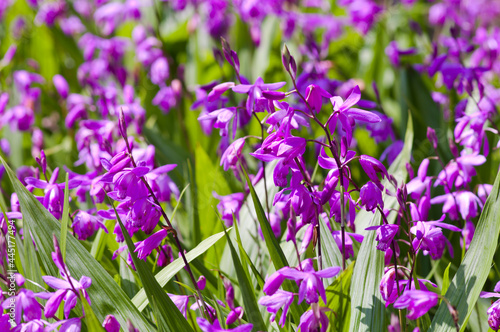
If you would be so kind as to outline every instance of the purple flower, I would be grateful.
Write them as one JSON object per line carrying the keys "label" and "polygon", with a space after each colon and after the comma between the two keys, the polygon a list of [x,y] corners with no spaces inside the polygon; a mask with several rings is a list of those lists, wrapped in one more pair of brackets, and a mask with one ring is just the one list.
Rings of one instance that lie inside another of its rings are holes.
{"label": "purple flower", "polygon": [[214,86],[210,92],[207,96],[207,101],[209,102],[213,102],[217,100],[219,100],[220,96],[225,92],[235,86],[234,82],[224,82]]}
{"label": "purple flower", "polygon": [[81,317],[74,317],[76,318],[72,318],[64,320],[58,321],[47,326],[46,331],[51,331],[55,330],[60,326],[59,332],[77,332],[81,330]]}
{"label": "purple flower", "polygon": [[[352,239],[353,239],[360,243],[362,242],[364,238],[362,235],[354,233],[346,232],[345,233],[345,237],[344,242],[345,252],[344,254],[346,258],[347,259],[354,256],[353,242]],[[332,235],[340,251],[342,252],[342,236],[341,231],[334,231],[333,230]]]}
{"label": "purple flower", "polygon": [[271,313],[270,321],[273,322],[279,309],[283,309],[279,323],[280,327],[284,327],[286,321],[286,317],[290,306],[293,302],[294,298],[294,293],[279,290],[271,296],[264,296],[259,300],[259,304],[267,307],[267,311]]}
{"label": "purple flower", "polygon": [[243,203],[244,197],[244,193],[236,193],[224,196],[219,196],[216,192],[212,192],[214,197],[220,200],[219,204],[216,206],[221,214],[221,218],[225,222],[227,226],[231,226],[233,223],[233,213],[237,221],[239,218],[239,212]]}
{"label": "purple flower", "polygon": [[389,249],[390,245],[393,240],[399,229],[399,225],[387,224],[377,226],[372,226],[365,229],[368,230],[377,230],[376,239],[378,241],[377,248],[378,250],[385,251]]}
{"label": "purple flower", "polygon": [[[64,197],[63,188],[65,187],[65,183],[56,183],[59,172],[59,168],[55,168],[53,172],[49,182],[36,179],[32,177],[27,177],[25,180],[27,184],[37,188],[45,190],[45,195],[41,201],[42,203],[56,219],[60,219],[62,215],[63,202],[62,201]],[[68,181],[68,189],[74,189],[80,185],[81,181],[77,179],[73,179]]]}
{"label": "purple flower", "polygon": [[169,294],[168,292],[168,295],[172,301],[183,315],[187,320],[187,308],[189,300],[190,295],[179,295]]}
{"label": "purple flower", "polygon": [[351,93],[345,101],[339,96],[335,96],[330,98],[333,108],[333,113],[329,120],[328,126],[333,133],[338,120],[342,124],[342,129],[345,133],[349,145],[351,143],[355,120],[371,123],[376,123],[381,121],[380,117],[376,114],[372,112],[351,107],[355,105],[360,101],[361,94],[359,86],[355,86]]}
{"label": "purple flower", "polygon": [[331,310],[327,308],[321,307],[320,308],[317,304],[312,306],[312,309],[307,311],[301,316],[299,325],[298,327],[301,332],[318,332],[316,331],[325,332],[327,329],[329,324],[329,320],[325,312]]}
{"label": "purple flower", "polygon": [[197,322],[200,328],[203,332],[249,332],[253,329],[253,324],[245,324],[237,327],[233,329],[222,329],[218,320],[216,318],[213,324],[210,324],[206,319],[199,317],[197,317]]}
{"label": "purple flower", "polygon": [[89,303],[91,302],[85,289],[91,286],[92,280],[86,276],[82,276],[79,281],[70,276],[69,271],[64,262],[62,256],[56,237],[53,237],[54,242],[55,252],[52,253],[52,257],[54,262],[58,268],[63,279],[61,279],[51,276],[42,276],[45,283],[52,288],[58,290],[52,294],[45,305],[44,315],[49,318],[54,316],[62,301],[65,300],[64,309],[64,313],[67,320],[70,313],[71,309],[75,307],[77,303],[77,300],[81,293],[83,294]]}
{"label": "purple flower", "polygon": [[[500,329],[500,300],[497,300],[489,307],[487,311],[488,317],[488,321],[490,328],[496,331],[496,330]],[[483,298],[490,298],[494,297],[496,298],[500,298],[500,282],[498,282],[495,287],[493,292],[481,292],[480,297]]]}
{"label": "purple flower", "polygon": [[378,205],[383,210],[384,204],[382,197],[382,192],[373,182],[369,181],[361,188],[360,193],[360,201],[362,206],[364,206],[367,211],[372,211],[377,208]]}
{"label": "purple flower", "polygon": [[378,183],[380,182],[379,177],[378,179],[377,173],[378,173],[382,174],[382,178],[387,177],[389,176],[385,167],[380,161],[373,157],[365,155],[361,155],[359,159],[360,164],[367,175],[373,182]]}
{"label": "purple flower", "polygon": [[417,290],[406,290],[403,294],[394,304],[394,308],[399,309],[408,309],[408,313],[407,318],[413,320],[418,318],[422,316],[429,311],[430,308],[438,304],[439,295],[435,293],[429,291]]}
{"label": "purple flower", "polygon": [[451,220],[459,220],[459,213],[464,220],[468,221],[474,218],[478,215],[478,208],[482,208],[483,204],[481,200],[475,195],[471,192],[467,191],[461,191],[457,192],[452,192],[439,196],[433,197],[430,202],[433,204],[439,204],[444,203],[442,209],[443,213],[447,213]]}
{"label": "purple flower", "polygon": [[410,228],[411,233],[415,235],[415,237],[412,244],[415,251],[423,250],[424,254],[425,255],[430,253],[432,259],[438,259],[442,256],[445,246],[448,246],[451,255],[453,258],[453,249],[449,241],[442,233],[442,228],[460,232],[462,230],[455,226],[444,223],[443,222],[445,215],[443,215],[441,219],[437,221],[417,221],[416,225]]}
{"label": "purple flower", "polygon": [[41,306],[36,299],[37,298],[47,299],[53,294],[45,292],[39,293],[35,293],[30,290],[22,288],[18,292],[16,296],[8,298],[2,303],[2,308],[8,310],[12,303],[15,303],[15,320],[16,324],[20,324],[22,319],[27,322],[40,319],[42,315]]}
{"label": "purple flower", "polygon": [[245,143],[245,137],[236,140],[228,146],[224,152],[221,158],[221,164],[226,172],[230,168],[235,169],[239,160],[242,156],[242,150]]}
{"label": "purple flower", "polygon": [[206,114],[202,115],[197,119],[200,121],[211,120],[215,120],[214,127],[220,129],[220,136],[227,136],[229,132],[229,127],[231,122],[232,130],[232,138],[235,138],[236,131],[238,127],[237,122],[237,113],[235,107],[230,107],[228,108],[222,108]]}
{"label": "purple flower", "polygon": [[237,93],[247,93],[248,97],[246,103],[246,108],[248,113],[251,113],[253,111],[254,101],[262,97],[262,92],[265,90],[269,90],[274,91],[279,89],[285,85],[285,82],[272,83],[266,84],[260,76],[254,84],[242,84],[234,86],[232,90]]}
{"label": "purple flower", "polygon": [[312,259],[307,259],[302,262],[302,270],[288,267],[283,268],[278,271],[281,275],[288,279],[291,279],[300,282],[298,303],[300,303],[305,299],[308,304],[317,303],[319,300],[318,293],[319,293],[324,303],[326,303],[326,293],[321,278],[331,278],[337,275],[341,269],[340,267],[332,267],[326,268],[320,271],[315,271],[312,265]]}
{"label": "purple flower", "polygon": [[168,79],[169,75],[169,67],[167,59],[164,57],[160,57],[154,61],[151,66],[150,73],[152,83],[159,85],[165,84],[165,81]]}
{"label": "purple flower", "polygon": [[74,218],[74,222],[73,222],[72,226],[75,232],[80,240],[85,240],[89,237],[93,235],[100,227],[108,234],[108,231],[103,223],[102,217],[94,216],[84,211],[80,210]]}
{"label": "purple flower", "polygon": [[136,248],[133,252],[137,252],[138,258],[141,259],[146,260],[147,256],[151,254],[152,251],[160,245],[163,240],[167,237],[168,233],[167,229],[162,229],[147,238],[143,241],[136,243]]}
{"label": "purple flower", "polygon": [[86,28],[82,23],[79,17],[73,15],[66,18],[62,18],[60,21],[60,26],[62,31],[67,35],[74,35],[79,34],[85,32]]}
{"label": "purple flower", "polygon": [[386,46],[385,52],[393,66],[398,67],[400,64],[400,56],[405,55],[411,55],[416,53],[416,49],[412,48],[406,50],[402,50],[398,48],[398,45],[396,41],[391,41],[387,47]]}
{"label": "purple flower", "polygon": [[107,315],[102,325],[105,328],[106,332],[119,332],[120,328],[120,325],[116,318],[112,315]]}
{"label": "purple flower", "polygon": [[332,98],[332,95],[319,86],[314,84],[312,84],[307,87],[306,92],[306,101],[308,102],[312,109],[318,112],[321,110],[322,106],[322,98],[328,98],[328,99]]}

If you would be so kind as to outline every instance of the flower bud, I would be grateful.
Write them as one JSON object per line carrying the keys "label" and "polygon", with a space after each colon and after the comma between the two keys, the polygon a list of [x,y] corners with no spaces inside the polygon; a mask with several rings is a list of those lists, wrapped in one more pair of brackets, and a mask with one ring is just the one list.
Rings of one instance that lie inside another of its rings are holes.
{"label": "flower bud", "polygon": [[436,133],[434,129],[430,127],[428,127],[427,130],[427,137],[428,139],[431,143],[435,151],[437,149],[438,143],[438,139]]}
{"label": "flower bud", "polygon": [[106,331],[107,332],[119,332],[120,328],[120,325],[116,318],[112,315],[107,315],[102,325]]}

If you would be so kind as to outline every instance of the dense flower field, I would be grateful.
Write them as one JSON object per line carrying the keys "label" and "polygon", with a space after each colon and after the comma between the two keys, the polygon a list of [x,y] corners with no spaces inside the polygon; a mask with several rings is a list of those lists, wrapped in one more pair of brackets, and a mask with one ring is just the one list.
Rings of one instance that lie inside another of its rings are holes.
{"label": "dense flower field", "polygon": [[83,0],[0,0],[0,304],[0,331],[168,331],[172,332],[267,331],[497,331],[500,327],[500,257],[497,253],[500,232],[499,119],[500,87],[500,3],[496,0]]}

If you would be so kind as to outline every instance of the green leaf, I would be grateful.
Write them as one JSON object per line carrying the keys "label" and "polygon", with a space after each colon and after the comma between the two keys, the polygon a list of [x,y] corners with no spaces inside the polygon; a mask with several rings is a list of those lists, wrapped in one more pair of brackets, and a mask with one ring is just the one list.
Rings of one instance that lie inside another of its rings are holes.
{"label": "green leaf", "polygon": [[266,330],[266,326],[260,313],[259,308],[255,294],[253,285],[251,283],[248,276],[248,271],[245,271],[229,236],[226,231],[223,225],[225,235],[227,239],[227,242],[231,251],[231,254],[237,276],[238,282],[239,287],[242,294],[243,301],[245,312],[249,322],[253,324],[253,331],[262,331]]}
{"label": "green leaf", "polygon": [[[478,223],[472,242],[447,291],[445,296],[457,310],[459,315],[459,325],[462,332],[466,326],[465,323],[471,315],[481,291],[491,269],[491,263],[493,259],[497,245],[500,229],[500,173],[498,173],[492,190],[485,204]],[[430,330],[435,331],[454,331],[455,329],[453,320],[448,310],[446,303],[442,302],[431,324]]]}
{"label": "green leaf", "polygon": [[[154,276],[161,287],[165,286],[178,272],[184,268],[184,263],[181,257],[177,259],[164,268],[158,273]],[[224,231],[219,233],[215,234],[206,239],[193,249],[186,254],[186,260],[190,263],[196,258],[205,252],[224,236]],[[145,292],[145,289],[143,288],[136,294],[132,300],[132,303],[141,311],[146,307],[149,302]]]}
{"label": "green leaf", "polygon": [[61,226],[60,247],[63,259],[65,262],[66,254],[66,242],[68,226],[69,216],[69,191],[68,187],[69,175],[70,174],[66,173],[65,187],[64,196],[64,202],[62,215]]}
{"label": "green leaf", "polygon": [[[376,231],[365,231],[365,228],[371,225],[379,225],[382,219],[379,212],[374,215],[363,210],[358,213],[355,223],[357,227],[364,236],[355,265],[352,278],[352,283],[356,286],[351,288],[351,306],[350,331],[382,331],[384,327],[384,317],[385,307],[382,301],[379,289],[380,281],[382,277],[384,268],[384,253],[376,249]],[[388,173],[394,176],[399,183],[406,180],[406,164],[410,159],[413,140],[413,126],[411,115],[408,119],[407,129],[404,146],[402,151],[390,167]],[[385,196],[384,201],[384,209],[388,209],[395,208],[397,203],[396,198],[391,196]],[[393,214],[388,219],[389,223],[393,223],[397,215]],[[389,186],[388,180],[384,180],[384,186]],[[369,224],[374,219],[375,223]]]}
{"label": "green leaf", "polygon": [[[449,287],[450,283],[449,276],[449,272],[451,264],[451,262],[450,262],[444,272],[443,277],[441,295],[443,295],[444,296]],[[440,302],[442,301],[441,299]]]}
{"label": "green leaf", "polygon": [[[273,232],[269,222],[266,217],[265,212],[257,196],[254,188],[244,168],[242,167],[252,198],[257,216],[265,242],[269,252],[271,259],[276,270],[289,266],[286,257],[281,248],[280,245]],[[295,321],[298,324],[301,314],[305,311],[304,306],[300,306],[293,302],[290,308]],[[298,293],[298,286],[287,279],[283,284],[283,288],[287,291],[295,293]]]}
{"label": "green leaf", "polygon": [[85,297],[82,293],[80,293],[80,297],[83,303],[83,306],[85,314],[85,321],[88,331],[104,332],[105,331],[100,322],[97,318],[96,316]]}
{"label": "green leaf", "polygon": [[213,206],[217,205],[217,201],[213,196],[214,191],[220,195],[228,195],[231,191],[229,186],[224,178],[225,174],[221,172],[221,168],[213,163],[208,155],[202,147],[198,145],[195,150],[195,175],[197,191],[197,207],[199,211],[201,231],[201,234],[203,238],[222,230],[216,216],[213,212]]}
{"label": "green leaf", "polygon": [[330,324],[329,331],[345,331],[349,327],[350,307],[350,296],[349,296],[354,263],[353,262],[340,274],[330,286],[326,288],[326,293],[327,301],[326,306],[334,312],[327,313],[330,320]]}
{"label": "green leaf", "polygon": [[[238,244],[240,255],[242,258],[244,262],[244,264],[248,264],[251,268],[253,273],[256,278],[259,285],[262,290],[265,282],[265,281],[255,266],[245,250],[242,244],[242,242],[239,231],[239,227],[237,222],[234,217],[234,223],[236,235],[237,244]],[[246,273],[249,274],[248,270],[246,270]]]}
{"label": "green leaf", "polygon": [[120,218],[118,213],[113,205],[118,222],[134,264],[141,280],[148,299],[151,304],[157,320],[158,331],[166,331],[170,332],[185,331],[193,331],[192,327],[189,324],[177,307],[159,284],[153,275],[145,261],[138,258],[136,253],[134,252],[135,246]]}
{"label": "green leaf", "polygon": [[[338,266],[342,266],[342,255],[330,231],[323,218],[319,218],[320,232],[321,243],[323,266],[324,268]],[[328,284],[334,281],[333,277],[328,279],[323,279],[328,281]]]}
{"label": "green leaf", "polygon": [[[77,279],[84,275],[92,278],[92,286],[87,289],[91,302],[92,308],[99,321],[103,321],[106,315],[113,314],[122,326],[126,326],[127,319],[133,320],[135,326],[142,331],[155,331],[150,324],[140,313],[127,296],[108,273],[72,235],[67,240],[66,263],[73,276]],[[33,244],[29,236],[26,236],[28,229],[36,229],[36,232],[30,232],[36,244],[44,269],[52,276],[59,274],[51,258],[51,252],[54,251],[52,237],[54,233],[58,239],[61,230],[60,224],[41,204],[20,182],[5,161],[0,157],[20,202],[25,230],[25,253],[29,247],[33,248]],[[25,261],[25,267],[26,277],[42,285],[44,281],[32,278],[32,270],[38,271],[38,276],[41,269],[38,264],[38,260],[30,261]],[[33,251],[33,258],[36,258]],[[34,269],[36,263],[37,269]]]}

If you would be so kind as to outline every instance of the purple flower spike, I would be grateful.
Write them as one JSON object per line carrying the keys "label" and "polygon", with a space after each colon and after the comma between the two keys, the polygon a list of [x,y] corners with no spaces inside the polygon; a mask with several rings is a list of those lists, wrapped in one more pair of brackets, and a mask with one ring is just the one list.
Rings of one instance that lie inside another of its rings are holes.
{"label": "purple flower spike", "polygon": [[408,308],[408,313],[407,318],[413,320],[418,318],[422,316],[429,311],[429,309],[436,305],[437,305],[439,297],[438,294],[429,291],[417,290],[407,290],[394,304],[394,308],[399,309],[403,309]]}
{"label": "purple flower spike", "polygon": [[105,328],[106,332],[119,332],[120,328],[120,325],[116,318],[112,315],[107,315],[102,325]]}

